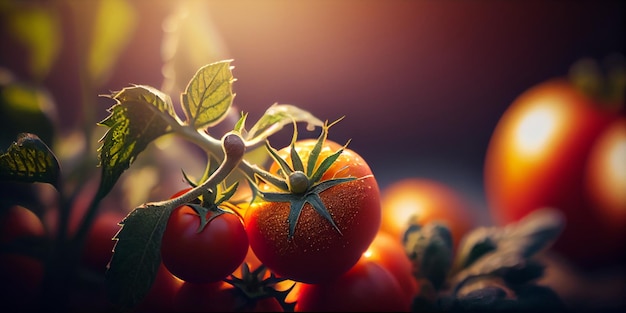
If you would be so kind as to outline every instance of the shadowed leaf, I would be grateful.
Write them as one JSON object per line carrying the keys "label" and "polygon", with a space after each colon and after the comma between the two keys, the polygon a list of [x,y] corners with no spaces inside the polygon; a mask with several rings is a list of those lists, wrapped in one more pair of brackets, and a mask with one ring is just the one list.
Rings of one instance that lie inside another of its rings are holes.
{"label": "shadowed leaf", "polygon": [[58,182],[60,171],[59,163],[56,157],[44,142],[39,139],[35,134],[25,133],[21,133],[13,144],[8,148],[7,152],[0,155],[0,180],[6,180],[32,183],[37,182],[49,183],[55,186]]}
{"label": "shadowed leaf", "polygon": [[122,227],[114,238],[117,242],[114,248],[114,253],[106,273],[106,287],[109,298],[114,304],[124,308],[131,308],[135,306],[147,295],[155,278],[161,262],[160,250],[161,240],[172,208],[153,206],[149,207],[143,206],[134,210],[120,223]]}

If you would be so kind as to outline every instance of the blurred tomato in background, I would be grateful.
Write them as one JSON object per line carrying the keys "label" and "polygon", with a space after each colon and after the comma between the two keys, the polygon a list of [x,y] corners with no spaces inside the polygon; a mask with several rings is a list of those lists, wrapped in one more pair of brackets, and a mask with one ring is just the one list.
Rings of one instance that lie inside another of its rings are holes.
{"label": "blurred tomato in background", "polygon": [[381,230],[401,240],[410,224],[418,224],[422,226],[428,223],[435,222],[443,224],[450,230],[454,246],[457,247],[465,234],[478,225],[475,217],[477,210],[467,197],[453,187],[432,179],[418,178],[404,178],[391,183],[381,191],[381,197],[383,216]]}
{"label": "blurred tomato in background", "polygon": [[[626,160],[626,134],[623,124],[624,114],[623,97],[626,68],[623,63],[608,65],[621,67],[608,69],[617,72],[619,82],[611,81],[600,76],[585,78],[585,81],[598,80],[593,86],[605,87],[593,93],[577,83],[577,77],[580,73],[572,72],[570,76],[546,81],[533,86],[519,96],[505,112],[495,129],[488,148],[485,163],[485,191],[489,206],[497,223],[504,225],[520,219],[530,212],[543,207],[552,207],[565,212],[566,224],[564,232],[557,241],[554,248],[582,268],[591,268],[619,264],[625,260],[623,248],[626,244],[626,204],[624,197],[626,186],[625,172]],[[572,67],[589,66],[596,64],[584,60]],[[593,67],[585,71],[590,73]]]}

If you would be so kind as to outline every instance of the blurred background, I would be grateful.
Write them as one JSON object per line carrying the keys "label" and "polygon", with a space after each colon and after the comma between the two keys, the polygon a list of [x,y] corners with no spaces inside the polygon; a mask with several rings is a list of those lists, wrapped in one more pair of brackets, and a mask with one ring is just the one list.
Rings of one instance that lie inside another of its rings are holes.
{"label": "blurred background", "polygon": [[[295,104],[323,120],[344,119],[332,128],[330,138],[341,143],[351,139],[350,147],[366,159],[383,188],[404,177],[434,178],[453,187],[473,202],[480,224],[490,225],[483,188],[483,166],[490,137],[501,115],[520,93],[550,78],[567,75],[571,65],[582,58],[602,59],[613,53],[625,54],[623,1],[413,1],[402,0],[286,1],[165,1],[131,0],[85,1],[76,0],[24,1],[0,0],[0,85],[17,84],[33,98],[25,102],[38,105],[38,110],[26,105],[17,117],[2,112],[0,149],[5,149],[20,131],[34,130],[63,157],[65,169],[80,168],[71,162],[80,154],[95,153],[96,142],[103,129],[94,130],[95,123],[106,117],[113,100],[101,96],[134,84],[151,85],[169,94],[178,106],[179,96],[197,69],[208,63],[233,58],[235,119],[241,110],[249,113],[248,121],[256,121],[272,103]],[[128,202],[130,207],[143,202],[149,193],[145,191]],[[217,138],[233,125],[226,121],[224,126],[211,131]],[[275,148],[287,144],[291,134],[276,138]],[[144,173],[156,183],[163,184],[166,178]],[[174,184],[182,184],[178,167]]]}
{"label": "blurred background", "polygon": [[458,187],[480,207],[484,206],[482,187],[482,169],[489,138],[500,116],[512,101],[526,89],[549,78],[566,75],[571,65],[582,57],[603,58],[614,52],[624,53],[624,5],[619,1],[203,1],[135,1],[131,0],[91,1],[56,0],[52,1],[2,1],[0,67],[12,74],[16,80],[36,85],[48,92],[56,105],[58,124],[65,129],[84,127],[107,116],[106,110],[114,102],[98,95],[111,93],[133,84],[151,85],[169,93],[175,102],[188,81],[201,65],[224,59],[234,59],[235,107],[249,113],[253,122],[274,102],[294,104],[308,110],[323,120],[345,119],[334,127],[330,137],[340,143],[352,138],[351,147],[367,159],[382,185],[405,176],[431,177]]}

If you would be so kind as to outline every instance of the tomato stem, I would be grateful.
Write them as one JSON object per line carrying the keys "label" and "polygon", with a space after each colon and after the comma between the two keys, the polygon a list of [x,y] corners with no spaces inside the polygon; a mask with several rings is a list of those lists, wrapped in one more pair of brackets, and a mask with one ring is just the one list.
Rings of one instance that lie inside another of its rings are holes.
{"label": "tomato stem", "polygon": [[222,148],[224,156],[225,156],[221,164],[209,178],[197,186],[193,188],[188,192],[183,194],[178,197],[164,201],[151,203],[151,205],[161,206],[169,206],[174,208],[198,198],[208,187],[213,186],[222,181],[239,165],[243,158],[246,148],[242,137],[234,132],[230,132],[222,137]]}

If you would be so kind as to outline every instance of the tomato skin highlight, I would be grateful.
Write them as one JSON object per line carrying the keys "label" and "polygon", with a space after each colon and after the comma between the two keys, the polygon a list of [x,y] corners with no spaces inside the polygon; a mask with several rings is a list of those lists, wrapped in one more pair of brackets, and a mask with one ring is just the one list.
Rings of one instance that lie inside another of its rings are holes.
{"label": "tomato skin highlight", "polygon": [[554,249],[578,265],[586,268],[598,266],[613,262],[623,246],[624,240],[618,239],[622,245],[608,244],[616,240],[612,234],[607,234],[607,226],[598,215],[598,206],[591,196],[585,182],[585,172],[591,148],[598,137],[617,116],[616,112],[602,110],[599,103],[578,91],[570,82],[563,79],[553,79],[534,86],[519,96],[504,113],[493,132],[486,154],[484,171],[486,198],[496,224],[503,225],[519,220],[530,212],[543,207],[557,208],[565,213],[566,223],[565,229],[554,245]]}
{"label": "tomato skin highlight", "polygon": [[200,223],[200,218],[192,207],[184,205],[175,209],[171,214],[162,238],[161,249],[162,260],[168,270],[177,277],[187,282],[202,283],[216,282],[222,280],[234,271],[243,262],[248,250],[248,238],[240,218],[232,213],[223,213],[211,220],[200,233],[196,233]]}
{"label": "tomato skin highlight", "polygon": [[[355,152],[346,148],[323,176],[322,180],[338,177],[355,176],[359,179],[334,186],[320,193],[320,197],[341,232],[341,234],[323,217],[319,214],[307,203],[300,214],[293,238],[289,239],[288,222],[290,204],[286,202],[258,202],[251,204],[246,211],[244,219],[251,247],[258,259],[277,275],[299,282],[316,283],[331,280],[346,272],[355,264],[374,238],[380,226],[381,216],[379,187],[367,163]],[[296,142],[295,147],[305,164],[316,141],[309,139]],[[320,160],[334,152],[342,146],[327,139]],[[280,149],[279,155],[288,157],[290,148]],[[278,166],[274,163],[269,170],[274,173],[278,172]]]}

